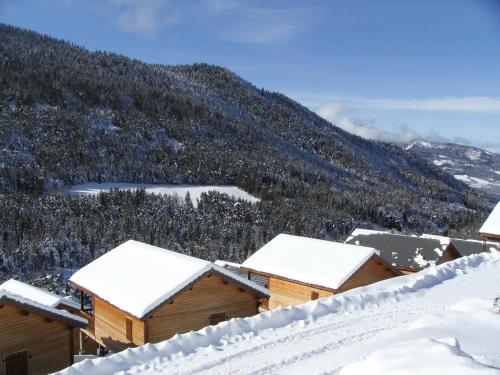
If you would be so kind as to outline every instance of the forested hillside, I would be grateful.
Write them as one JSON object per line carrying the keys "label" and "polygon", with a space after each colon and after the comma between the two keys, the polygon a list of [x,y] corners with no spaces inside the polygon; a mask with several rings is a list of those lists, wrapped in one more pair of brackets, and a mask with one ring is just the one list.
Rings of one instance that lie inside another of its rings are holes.
{"label": "forested hillside", "polygon": [[[392,145],[368,141],[344,132],[283,95],[256,88],[226,69],[204,64],[184,66],[153,65],[106,52],[91,52],[68,43],[6,25],[0,25],[0,229],[0,279],[17,273],[29,279],[64,268],[78,267],[127,239],[131,238],[212,260],[218,258],[239,261],[281,231],[331,240],[345,236],[356,225],[371,224],[413,232],[435,232],[474,237],[487,209],[487,202],[466,186],[414,154]],[[236,202],[220,194],[205,195],[197,208],[173,198],[118,191],[96,197],[70,197],[60,192],[60,187],[87,181],[236,185],[261,199],[259,203]]]}

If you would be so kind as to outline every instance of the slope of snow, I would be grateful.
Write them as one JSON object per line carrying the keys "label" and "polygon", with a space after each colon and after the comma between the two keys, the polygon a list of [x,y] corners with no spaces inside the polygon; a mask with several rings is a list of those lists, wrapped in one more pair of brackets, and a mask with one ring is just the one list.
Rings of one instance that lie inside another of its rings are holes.
{"label": "slope of snow", "polygon": [[242,267],[299,281],[335,289],[339,288],[346,280],[374,254],[375,250],[371,248],[315,239],[284,234],[280,234],[257,251],[243,263]]}
{"label": "slope of snow", "polygon": [[65,303],[65,299],[57,295],[44,290],[19,281],[14,279],[11,279],[0,285],[0,290],[4,290],[10,293],[18,295],[41,304],[52,307],[56,306],[61,303]]}
{"label": "slope of snow", "polygon": [[474,188],[482,188],[488,186],[500,186],[499,182],[490,181],[483,179],[466,175],[460,175],[456,174],[458,175],[454,175],[455,178],[465,183]]}
{"label": "slope of snow", "polygon": [[181,290],[187,285],[205,273],[213,269],[258,291],[265,295],[270,295],[268,290],[252,282],[207,261],[132,240],[130,240],[103,255],[78,271],[70,278],[71,282],[98,296],[124,311],[141,318],[160,304]]}
{"label": "slope of snow", "polygon": [[163,195],[177,196],[183,200],[187,193],[189,192],[193,205],[196,206],[200,198],[202,193],[207,193],[210,191],[214,191],[228,195],[236,199],[240,199],[254,203],[261,200],[242,190],[235,186],[208,186],[174,185],[150,184],[124,183],[120,182],[116,183],[96,183],[91,182],[83,184],[70,186],[68,191],[72,195],[97,195],[102,192],[107,192],[113,189],[134,191],[143,188],[148,193]]}
{"label": "slope of snow", "polygon": [[480,233],[490,234],[495,235],[499,235],[500,237],[500,202],[498,202],[496,206],[491,213],[483,225],[480,230]]}
{"label": "slope of snow", "polygon": [[[359,367],[368,362],[378,363],[380,358],[391,361],[397,369],[404,359],[393,356],[410,352],[416,354],[412,361],[409,357],[407,364],[423,366],[438,358],[426,346],[431,346],[444,357],[437,365],[442,374],[485,373],[499,373],[500,355],[498,348],[500,333],[500,315],[493,310],[492,301],[500,292],[498,277],[500,270],[500,253],[484,253],[460,259],[410,275],[387,280],[335,296],[288,308],[281,308],[249,318],[232,320],[194,332],[178,335],[169,340],[155,345],[149,344],[104,358],[84,361],[60,372],[65,375],[126,374],[132,375],[185,374],[336,374],[352,370],[347,365],[356,361]],[[361,371],[357,374],[376,373],[371,371]],[[411,373],[429,373],[424,370]]]}
{"label": "slope of snow", "polygon": [[367,359],[347,365],[339,373],[339,375],[358,375],[362,374],[379,375],[411,375],[415,374],[438,375],[448,374],[471,375],[489,375],[498,374],[498,370],[490,368],[476,361],[467,354],[461,351],[458,341],[453,339],[443,340],[421,339],[397,344],[376,351],[370,355]]}

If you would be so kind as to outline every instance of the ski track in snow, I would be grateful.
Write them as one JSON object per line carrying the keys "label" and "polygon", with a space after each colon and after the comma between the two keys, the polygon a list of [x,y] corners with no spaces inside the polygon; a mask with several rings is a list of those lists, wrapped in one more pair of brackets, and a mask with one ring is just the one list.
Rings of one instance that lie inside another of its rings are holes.
{"label": "ski track in snow", "polygon": [[[239,359],[244,358],[246,363],[253,363],[248,369],[238,368],[238,374],[253,375],[283,373],[289,373],[288,367],[325,354],[343,349],[347,346],[372,339],[381,333],[429,313],[444,309],[439,306],[431,309],[426,308],[391,311],[380,313],[374,313],[370,311],[363,311],[352,313],[353,317],[346,320],[344,314],[321,318],[314,322],[307,323],[312,327],[306,329],[302,328],[298,331],[276,337],[274,332],[265,335],[261,334],[260,339],[253,336],[231,347],[231,352],[212,361],[204,363],[198,366],[189,367],[190,357],[194,355],[181,358],[177,361],[169,361],[171,374],[181,375],[196,374],[210,374],[219,373],[220,366],[226,367],[228,363],[234,362],[236,364]],[[260,362],[264,353],[269,356],[273,349],[277,349],[277,355],[279,359],[284,345],[289,349],[286,357],[276,362],[266,363],[260,367],[253,364]],[[387,319],[398,316],[398,324],[387,326]],[[338,365],[324,373],[330,373],[338,369]],[[243,346],[242,351],[235,348]],[[361,326],[364,332],[358,331]],[[326,322],[319,323],[322,319]],[[223,349],[229,352],[228,348]]]}

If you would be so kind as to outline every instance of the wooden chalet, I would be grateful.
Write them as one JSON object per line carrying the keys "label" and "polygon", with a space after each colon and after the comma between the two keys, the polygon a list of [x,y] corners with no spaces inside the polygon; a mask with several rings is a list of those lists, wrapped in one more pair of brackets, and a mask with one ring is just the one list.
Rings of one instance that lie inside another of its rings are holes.
{"label": "wooden chalet", "polygon": [[376,249],[381,258],[404,274],[411,274],[419,271],[425,268],[436,264],[446,249],[450,241],[449,237],[433,236],[422,235],[424,236],[406,235],[398,232],[382,231],[363,229],[355,229],[344,243],[369,247]]}
{"label": "wooden chalet", "polygon": [[163,341],[176,334],[200,329],[208,325],[214,325],[231,318],[252,316],[258,312],[259,305],[266,302],[270,295],[267,289],[210,262],[131,240],[110,251],[81,269],[70,278],[70,282],[80,290],[82,312],[91,322],[90,327],[81,332],[115,353],[127,347]]}
{"label": "wooden chalet", "polygon": [[60,310],[64,310],[78,314],[79,312],[79,305],[77,301],[57,295],[48,291],[14,279],[11,279],[0,285],[0,289],[11,293],[20,295],[26,298]]}
{"label": "wooden chalet", "polygon": [[469,240],[451,239],[448,245],[441,256],[436,263],[437,265],[460,258],[465,256],[469,256],[475,254],[479,254],[485,252],[498,251],[500,243],[476,241],[477,240]]}
{"label": "wooden chalet", "polygon": [[[73,358],[78,346],[77,336],[79,328],[87,327],[88,321],[61,308],[65,307],[57,302],[61,297],[31,286],[11,280],[5,284],[6,289],[0,288],[0,355],[2,362],[0,369],[0,375],[43,375],[63,369],[73,364]],[[54,302],[59,306],[50,306]],[[26,296],[21,293],[26,292]]]}
{"label": "wooden chalet", "polygon": [[485,241],[488,240],[498,242],[500,242],[500,202],[498,202],[496,206],[491,213],[483,225],[480,230],[480,235]]}
{"label": "wooden chalet", "polygon": [[255,274],[265,277],[267,281],[267,286],[271,293],[269,304],[270,309],[280,306],[287,306],[300,304],[309,301],[339,293],[355,288],[400,275],[397,270],[378,256],[374,249],[370,248],[283,234],[280,234],[260,249],[244,262],[241,267],[248,272],[250,278]]}

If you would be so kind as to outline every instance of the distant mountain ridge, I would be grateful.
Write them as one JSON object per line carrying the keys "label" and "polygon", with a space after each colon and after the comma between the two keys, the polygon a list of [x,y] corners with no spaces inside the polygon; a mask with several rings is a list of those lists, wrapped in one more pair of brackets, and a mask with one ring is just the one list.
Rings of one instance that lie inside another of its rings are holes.
{"label": "distant mountain ridge", "polygon": [[500,199],[500,155],[477,147],[450,143],[445,143],[422,141],[415,141],[407,146],[406,150],[412,151],[436,165],[459,180],[474,188],[486,193],[491,194]]}

